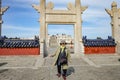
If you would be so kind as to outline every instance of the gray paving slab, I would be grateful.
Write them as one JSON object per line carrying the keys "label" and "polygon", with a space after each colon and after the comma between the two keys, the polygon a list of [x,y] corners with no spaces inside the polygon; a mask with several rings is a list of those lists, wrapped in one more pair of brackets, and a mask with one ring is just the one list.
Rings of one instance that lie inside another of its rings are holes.
{"label": "gray paving slab", "polygon": [[116,55],[112,54],[114,55],[106,54],[108,55],[86,55],[89,59],[90,60],[94,62],[95,64],[103,66],[108,65],[120,65],[120,60],[119,62],[120,56],[120,55]]}
{"label": "gray paving slab", "polygon": [[39,57],[37,56],[2,56],[4,57],[0,57],[0,63],[7,63],[3,66],[0,67],[33,67],[36,63],[36,62]]}
{"label": "gray paving slab", "polygon": [[[120,66],[105,66],[100,68],[96,68],[91,66],[71,66],[74,68],[74,72],[73,72],[67,76],[67,80],[120,80]],[[42,67],[38,69],[13,69],[0,70],[0,80],[63,80],[62,77],[59,79],[58,78],[56,75],[56,67]]]}
{"label": "gray paving slab", "polygon": [[1,71],[0,76],[0,80],[49,80],[49,72],[48,74],[49,70],[49,69],[45,67],[46,68],[43,67],[39,69],[26,69],[28,68],[24,69],[9,69],[5,71]]}

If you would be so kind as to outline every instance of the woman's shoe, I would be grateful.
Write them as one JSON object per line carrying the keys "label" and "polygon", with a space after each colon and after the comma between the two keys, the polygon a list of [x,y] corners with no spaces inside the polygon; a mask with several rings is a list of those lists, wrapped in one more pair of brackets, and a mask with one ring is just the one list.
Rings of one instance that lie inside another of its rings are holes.
{"label": "woman's shoe", "polygon": [[66,80],[66,76],[62,76],[64,80]]}
{"label": "woman's shoe", "polygon": [[62,75],[58,73],[59,74],[55,74],[59,77]]}

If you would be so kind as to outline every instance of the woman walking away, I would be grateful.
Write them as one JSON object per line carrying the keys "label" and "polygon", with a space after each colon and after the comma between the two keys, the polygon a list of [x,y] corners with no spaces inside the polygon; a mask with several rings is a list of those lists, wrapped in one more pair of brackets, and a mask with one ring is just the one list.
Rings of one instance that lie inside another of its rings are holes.
{"label": "woman walking away", "polygon": [[[66,43],[63,39],[60,43],[60,46],[55,53],[56,54],[54,54],[50,56],[55,58],[54,64],[53,62],[53,65],[57,65],[57,72],[59,73],[55,74],[59,77],[57,78],[61,77],[61,74],[63,78],[65,80],[66,80],[66,75],[68,67],[68,61],[70,61],[70,56],[71,58],[69,50],[66,48]],[[63,72],[64,73],[62,73],[62,72]]]}

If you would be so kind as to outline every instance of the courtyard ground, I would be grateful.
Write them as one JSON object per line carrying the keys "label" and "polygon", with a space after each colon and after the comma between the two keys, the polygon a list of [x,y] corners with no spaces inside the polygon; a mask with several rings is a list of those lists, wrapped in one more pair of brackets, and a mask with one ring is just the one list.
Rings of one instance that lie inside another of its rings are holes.
{"label": "courtyard ground", "polygon": [[[43,60],[41,57],[37,56],[1,56],[0,59],[0,80],[64,80],[61,78],[58,79],[56,75],[56,67],[51,66],[52,62],[53,62],[53,58],[47,57],[44,60],[44,62],[40,61]],[[89,55],[81,56],[78,58],[72,58],[72,63],[69,64],[69,67],[67,75],[67,80],[120,80],[120,63],[119,58],[120,60],[120,55],[112,54],[108,54],[104,55]],[[42,63],[44,64],[41,64]]]}

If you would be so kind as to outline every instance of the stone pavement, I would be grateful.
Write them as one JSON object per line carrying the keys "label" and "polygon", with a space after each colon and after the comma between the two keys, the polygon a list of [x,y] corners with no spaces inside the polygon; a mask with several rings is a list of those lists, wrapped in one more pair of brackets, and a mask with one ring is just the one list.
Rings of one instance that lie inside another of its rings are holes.
{"label": "stone pavement", "polygon": [[6,63],[6,64],[0,67],[1,68],[27,68],[25,67],[30,68],[36,67],[35,66],[35,65],[39,57],[40,56],[1,56],[0,59],[0,63]]}
{"label": "stone pavement", "polygon": [[101,55],[86,55],[87,59],[88,57],[89,59],[90,60],[96,64],[96,65],[103,66],[111,66],[120,65],[119,58],[120,60],[120,55],[114,54],[105,54],[107,55],[103,54]]}
{"label": "stone pavement", "polygon": [[[41,65],[43,66],[37,65],[40,58],[39,56],[3,56],[1,57],[0,58],[0,80],[63,80],[62,78],[58,79],[56,75],[57,69],[56,71],[56,67],[51,66],[52,62],[53,62],[53,58],[48,57],[44,59],[44,64]],[[79,58],[72,58],[72,63],[69,64],[68,75],[67,80],[120,80],[120,61],[117,60],[120,59],[120,55],[85,55],[84,57],[82,56]],[[91,63],[95,65],[90,65]]]}

